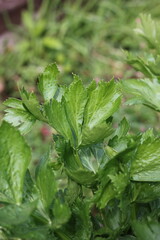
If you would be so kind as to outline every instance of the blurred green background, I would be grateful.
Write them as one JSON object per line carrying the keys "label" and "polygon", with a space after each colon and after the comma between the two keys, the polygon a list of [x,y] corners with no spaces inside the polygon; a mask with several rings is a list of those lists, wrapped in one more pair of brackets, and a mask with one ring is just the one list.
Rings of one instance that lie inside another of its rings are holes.
{"label": "blurred green background", "polygon": [[[124,49],[134,53],[139,54],[144,51],[144,42],[137,37],[133,30],[139,21],[139,13],[150,13],[154,19],[159,20],[160,12],[160,0],[98,0],[64,0],[43,0],[39,8],[35,11],[34,1],[28,0],[26,8],[21,11],[21,24],[14,25],[7,11],[2,12],[4,23],[9,34],[4,37],[1,33],[0,50],[0,71],[1,115],[2,117],[4,108],[2,102],[9,97],[19,97],[18,88],[19,84],[32,91],[36,91],[36,84],[38,80],[38,76],[49,63],[56,62],[61,73],[58,81],[64,84],[69,84],[72,80],[72,73],[78,74],[87,85],[94,78],[97,82],[102,79],[107,81],[114,77],[117,81],[120,79],[137,78],[143,77],[143,74],[135,70],[126,63]],[[115,127],[125,115],[131,126],[131,132],[136,133],[140,131],[144,131],[150,127],[154,126],[157,131],[158,125],[159,115],[153,111],[143,106],[127,106],[122,103],[122,108],[115,116]],[[33,131],[26,136],[28,142],[33,149],[33,161],[35,165],[48,146],[48,142],[52,137],[52,130],[45,126],[37,123]]]}

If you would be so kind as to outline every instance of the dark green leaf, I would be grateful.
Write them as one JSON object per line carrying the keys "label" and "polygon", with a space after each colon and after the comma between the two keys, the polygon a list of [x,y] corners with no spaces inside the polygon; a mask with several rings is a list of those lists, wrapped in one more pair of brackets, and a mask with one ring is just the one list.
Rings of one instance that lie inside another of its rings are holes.
{"label": "dark green leaf", "polygon": [[37,201],[32,202],[26,203],[25,203],[19,206],[17,205],[11,205],[5,206],[0,208],[0,225],[5,227],[9,226],[16,225],[20,224],[28,220],[28,219],[32,213],[35,209],[37,204]]}

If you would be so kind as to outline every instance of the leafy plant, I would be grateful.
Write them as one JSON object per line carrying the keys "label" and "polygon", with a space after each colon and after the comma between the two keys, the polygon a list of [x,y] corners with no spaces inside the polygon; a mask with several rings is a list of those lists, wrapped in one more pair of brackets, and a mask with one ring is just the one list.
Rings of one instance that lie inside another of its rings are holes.
{"label": "leafy plant", "polygon": [[[57,83],[58,70],[55,64],[50,64],[39,78],[38,88],[43,98],[40,103],[34,93],[29,93],[24,88],[20,90],[22,100],[11,98],[4,103],[8,106],[4,120],[0,128],[1,162],[0,166],[1,176],[0,203],[1,201],[0,216],[1,234],[7,238],[33,239],[86,240],[101,240],[105,239],[120,240],[142,240],[151,239],[158,240],[159,236],[160,192],[160,139],[154,135],[151,129],[142,134],[132,136],[128,133],[129,125],[125,117],[115,130],[112,125],[112,115],[120,108],[121,96],[119,82],[114,81],[97,83],[93,81],[85,88],[77,74],[73,76],[74,80],[69,87]],[[53,158],[51,146],[39,163],[33,177],[27,169],[30,161],[30,150],[21,134],[14,126],[18,127],[22,134],[30,131],[36,120],[45,122],[54,129],[53,137],[56,154]]]}
{"label": "leafy plant", "polygon": [[140,17],[140,22],[135,30],[145,41],[147,45],[144,50],[144,54],[141,56],[135,56],[131,53],[127,53],[127,62],[131,65],[137,70],[142,73],[145,78],[136,80],[137,79],[132,79],[121,82],[125,91],[131,93],[134,97],[127,103],[131,104],[140,103],[145,105],[159,112],[159,90],[160,86],[159,69],[159,64],[160,54],[159,50],[160,36],[160,32],[158,26],[158,21],[153,21],[150,15],[141,14]]}

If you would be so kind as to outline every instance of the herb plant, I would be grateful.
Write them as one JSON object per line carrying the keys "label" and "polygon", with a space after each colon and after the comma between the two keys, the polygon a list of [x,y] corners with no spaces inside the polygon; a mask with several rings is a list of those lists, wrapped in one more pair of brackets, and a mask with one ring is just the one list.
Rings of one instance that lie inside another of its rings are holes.
{"label": "herb plant", "polygon": [[141,79],[132,79],[121,82],[125,91],[131,93],[134,97],[127,103],[132,104],[143,104],[158,112],[160,111],[159,97],[160,85],[160,74],[159,70],[160,62],[160,50],[159,46],[160,42],[160,30],[158,26],[159,22],[152,20],[151,15],[141,14],[140,17],[140,21],[135,31],[145,42],[144,51],[140,54],[136,55],[131,52],[126,53],[127,58],[127,62],[143,75]]}
{"label": "herb plant", "polygon": [[[24,88],[20,90],[21,99],[10,98],[4,102],[7,107],[5,116],[0,128],[0,156],[1,162],[0,166],[1,176],[0,200],[1,204],[0,213],[1,239],[22,239],[29,240],[33,239],[82,240],[158,240],[160,233],[160,225],[159,221],[160,213],[160,139],[156,137],[151,129],[142,134],[134,135],[129,134],[129,124],[124,117],[117,128],[112,126],[113,114],[120,108],[121,98],[120,83],[113,80],[106,82],[101,81],[97,84],[94,80],[86,88],[77,75],[73,75],[73,81],[68,87],[58,84],[57,78],[58,70],[55,64],[50,64],[39,78],[38,88],[42,97],[40,102],[34,93],[29,93]],[[47,123],[53,130],[53,142],[39,163],[32,177],[28,168],[31,157],[30,149],[21,134],[25,134],[31,130],[37,120]]]}

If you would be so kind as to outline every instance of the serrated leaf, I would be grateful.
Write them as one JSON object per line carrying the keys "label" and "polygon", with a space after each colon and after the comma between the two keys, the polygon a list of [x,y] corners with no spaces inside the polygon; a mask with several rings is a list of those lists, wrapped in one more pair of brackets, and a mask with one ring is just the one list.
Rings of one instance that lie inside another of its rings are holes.
{"label": "serrated leaf", "polygon": [[[100,138],[100,141],[104,136],[105,135],[110,135],[110,129],[111,128],[107,129],[108,125],[105,125],[105,121],[117,110],[120,104],[120,94],[117,87],[116,83],[113,82],[115,81],[112,81],[108,83],[102,82],[100,82],[98,86],[91,91],[90,89],[90,93],[89,98],[85,109],[84,116],[84,123],[82,131],[83,137],[82,145],[87,143],[87,144],[92,142],[92,140],[89,135],[93,135],[93,141],[96,141],[95,135],[99,132],[97,136],[97,142]],[[95,129],[97,129],[95,134],[94,135]],[[87,141],[87,137],[91,139],[88,139]],[[103,135],[101,138],[101,134]]]}
{"label": "serrated leaf", "polygon": [[42,121],[46,122],[46,118],[44,116],[43,112],[42,107],[39,103],[37,99],[35,94],[33,92],[31,93],[28,92],[24,89],[23,88],[20,92],[20,93],[22,100],[23,103],[30,113],[36,118],[41,121]]}
{"label": "serrated leaf", "polygon": [[141,14],[140,16],[141,22],[140,22],[135,30],[135,32],[144,38],[147,42],[151,48],[157,48],[157,46],[159,42],[159,38],[160,34],[158,26],[158,22],[153,21],[150,14]]}
{"label": "serrated leaf", "polygon": [[84,201],[80,201],[82,200],[78,199],[73,207],[73,212],[75,216],[76,220],[76,231],[74,235],[73,240],[86,240],[90,239],[92,232],[92,225],[90,217],[90,208],[89,203],[88,203]]}
{"label": "serrated leaf", "polygon": [[19,206],[15,205],[11,205],[5,206],[0,208],[0,225],[5,227],[9,226],[16,225],[20,224],[28,220],[28,219],[32,213],[35,209],[37,204],[37,201],[32,202],[26,203],[25,203]]}
{"label": "serrated leaf", "polygon": [[64,224],[68,222],[68,221],[71,216],[71,211],[68,205],[65,201],[63,194],[61,191],[59,191],[54,201],[52,210],[54,217],[53,222],[53,226],[56,230],[57,229],[61,228]]}
{"label": "serrated leaf", "polygon": [[33,240],[51,240],[57,240],[57,239],[53,237],[55,236],[51,236],[49,232],[49,228],[46,226],[41,226],[43,225],[37,226],[36,226],[32,221],[30,225],[25,223],[22,224],[17,226],[14,226],[14,229],[12,229],[12,236],[13,238],[13,234],[15,238],[19,238]]}
{"label": "serrated leaf", "polygon": [[127,63],[131,65],[133,67],[134,67],[135,70],[142,72],[145,76],[149,78],[153,78],[154,76],[154,75],[151,70],[150,67],[150,63],[148,62],[148,58],[147,56],[143,57],[135,56],[131,53],[126,52],[126,59]]}
{"label": "serrated leaf", "polygon": [[104,82],[100,82],[97,87],[97,88],[92,91],[91,93],[85,109],[84,118],[84,123],[85,127],[87,125],[91,128],[92,128],[100,123],[101,123],[110,117],[118,108],[120,104],[120,92],[118,91],[116,83],[113,80],[108,83]]}
{"label": "serrated leaf", "polygon": [[134,183],[133,184],[133,188],[132,192],[133,196],[133,200],[139,203],[145,203],[153,201],[159,198],[160,198],[160,183],[156,182],[157,183],[152,183],[144,182],[142,183],[136,182]]}
{"label": "serrated leaf", "polygon": [[72,138],[72,134],[70,128],[65,112],[65,108],[64,103],[65,105],[63,98],[61,102],[56,101],[58,100],[52,99],[51,102],[46,104],[45,106],[45,110],[48,120],[49,124],[59,133],[67,140],[71,139]]}
{"label": "serrated leaf", "polygon": [[77,77],[75,74],[73,83],[70,86],[64,95],[65,101],[65,108],[68,122],[72,131],[73,139],[73,141],[71,138],[71,144],[76,147],[80,145],[82,140],[82,130],[83,116],[85,107],[87,100],[87,94],[85,89],[82,83],[78,76]]}
{"label": "serrated leaf", "polygon": [[4,117],[4,120],[16,127],[18,127],[18,128],[22,134],[25,134],[29,132],[34,124],[36,120],[36,118],[25,108],[24,107],[22,101],[13,98],[9,98],[3,103],[7,106],[10,107],[5,110],[6,113]]}
{"label": "serrated leaf", "polygon": [[130,127],[128,121],[127,122],[126,118],[123,118],[118,127],[116,130],[115,136],[116,135],[119,137],[117,138],[121,138],[125,136],[126,136],[126,135],[128,132]]}
{"label": "serrated leaf", "polygon": [[[0,191],[4,194],[8,192],[6,191],[11,191],[12,195],[12,199],[15,203],[20,204],[22,200],[23,188],[25,174],[30,161],[31,155],[30,150],[24,139],[20,134],[18,130],[17,130],[7,122],[3,122],[1,126],[0,127],[0,144],[1,148],[0,155],[0,160],[1,158],[0,165],[1,179],[3,183],[1,187]],[[6,184],[4,184],[5,181]]]}
{"label": "serrated leaf", "polygon": [[95,126],[91,129],[90,127],[89,129],[89,126],[84,127],[83,134],[83,138],[82,145],[88,145],[98,143],[103,141],[106,137],[110,136],[113,132],[114,131],[112,127],[112,125],[109,121],[108,123],[104,121],[105,122],[100,123],[100,124]]}
{"label": "serrated leaf", "polygon": [[138,221],[134,221],[132,225],[134,231],[136,236],[137,236],[138,240],[159,240],[160,232],[160,226],[159,222],[153,221],[153,220],[151,221],[144,221],[142,222]]}
{"label": "serrated leaf", "polygon": [[160,181],[160,139],[156,139],[153,141],[152,142],[149,138],[148,140],[139,145],[135,155],[134,159],[132,163],[131,172],[131,178],[135,181],[148,181],[153,182]]}
{"label": "serrated leaf", "polygon": [[74,152],[71,148],[70,150],[65,152],[64,161],[63,159],[64,163],[65,169],[69,177],[74,180],[74,181],[83,185],[93,185],[97,179],[97,177],[94,171],[88,168],[84,167],[86,165],[84,164],[83,166],[83,159],[81,159],[78,153],[79,152]]}
{"label": "serrated leaf", "polygon": [[134,101],[137,100],[141,103],[157,111],[160,111],[160,93],[159,95],[160,90],[160,86],[158,83],[154,82],[154,83],[148,79],[132,79],[128,80],[122,81],[122,85],[125,91],[135,96]]}
{"label": "serrated leaf", "polygon": [[44,71],[40,76],[39,83],[38,82],[38,87],[40,91],[43,96],[45,101],[48,101],[53,98],[58,88],[57,81],[57,76],[59,72],[58,68],[57,68],[56,64],[51,64],[47,66]]}

